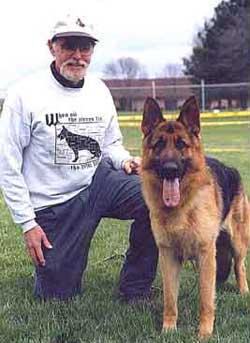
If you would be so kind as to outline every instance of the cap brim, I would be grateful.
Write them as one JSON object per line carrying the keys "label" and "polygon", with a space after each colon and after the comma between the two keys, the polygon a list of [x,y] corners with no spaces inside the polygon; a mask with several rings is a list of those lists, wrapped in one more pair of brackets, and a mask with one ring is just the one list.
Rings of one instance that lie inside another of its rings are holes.
{"label": "cap brim", "polygon": [[91,35],[87,33],[79,32],[61,32],[63,33],[58,33],[53,36],[53,38],[66,37],[70,37],[74,36],[81,37],[85,37],[93,40],[97,42],[100,41]]}

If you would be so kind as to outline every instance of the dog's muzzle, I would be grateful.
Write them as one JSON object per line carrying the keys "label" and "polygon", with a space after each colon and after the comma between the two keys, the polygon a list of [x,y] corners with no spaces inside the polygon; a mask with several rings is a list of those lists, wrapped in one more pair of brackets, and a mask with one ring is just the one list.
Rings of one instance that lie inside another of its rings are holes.
{"label": "dog's muzzle", "polygon": [[175,161],[171,160],[160,164],[159,167],[158,172],[161,179],[163,180],[162,185],[162,198],[164,203],[167,208],[173,208],[178,206],[180,202],[180,179],[182,178],[183,174],[183,165]]}
{"label": "dog's muzzle", "polygon": [[173,180],[177,178],[179,179],[182,177],[183,171],[183,167],[179,164],[174,161],[167,161],[161,166],[159,172],[160,176],[162,179]]}
{"label": "dog's muzzle", "polygon": [[164,163],[160,171],[160,175],[162,179],[166,179],[168,180],[172,179],[179,178],[179,168],[176,162],[171,161],[169,162]]}

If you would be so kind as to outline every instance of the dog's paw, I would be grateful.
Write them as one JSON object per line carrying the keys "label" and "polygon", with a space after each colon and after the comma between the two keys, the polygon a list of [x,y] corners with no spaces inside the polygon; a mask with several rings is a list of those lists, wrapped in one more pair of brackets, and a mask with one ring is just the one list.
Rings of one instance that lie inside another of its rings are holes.
{"label": "dog's paw", "polygon": [[211,328],[205,327],[200,327],[198,333],[198,338],[202,340],[204,340],[208,339],[212,336],[213,330]]}
{"label": "dog's paw", "polygon": [[162,331],[162,333],[165,333],[175,331],[177,330],[176,321],[177,320],[170,320],[166,321],[166,319],[163,324]]}
{"label": "dog's paw", "polygon": [[239,288],[239,291],[241,295],[245,295],[249,293],[249,288],[246,282],[242,287]]}

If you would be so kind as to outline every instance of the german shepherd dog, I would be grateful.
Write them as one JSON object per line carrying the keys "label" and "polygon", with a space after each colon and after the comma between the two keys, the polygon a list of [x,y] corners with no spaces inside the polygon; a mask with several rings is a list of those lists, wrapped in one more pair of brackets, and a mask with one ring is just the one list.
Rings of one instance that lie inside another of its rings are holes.
{"label": "german shepherd dog", "polygon": [[75,162],[78,160],[79,156],[79,151],[82,150],[87,150],[91,153],[93,154],[93,158],[96,157],[100,157],[101,153],[100,147],[98,142],[92,138],[87,136],[84,136],[73,133],[70,131],[64,126],[62,126],[62,130],[61,131],[58,135],[57,137],[62,140],[63,139],[65,139],[69,147],[73,150],[74,154],[74,160],[71,162]]}
{"label": "german shepherd dog", "polygon": [[238,287],[241,294],[249,292],[244,262],[250,241],[250,208],[248,200],[243,190],[239,174],[235,169],[226,166],[214,158],[206,158],[203,153],[200,136],[200,114],[196,99],[193,95],[184,103],[177,120],[171,121],[165,120],[157,103],[153,98],[147,98],[144,105],[143,121],[141,126],[143,134],[142,179],[143,194],[150,213],[152,228],[156,243],[159,249],[159,257],[163,283],[164,303],[163,332],[176,329],[178,312],[177,305],[179,275],[183,261],[190,259],[195,259],[199,276],[200,310],[199,338],[206,338],[212,335],[214,322],[216,278],[217,271],[217,281],[224,281],[230,272],[231,260],[233,256],[235,273]]}

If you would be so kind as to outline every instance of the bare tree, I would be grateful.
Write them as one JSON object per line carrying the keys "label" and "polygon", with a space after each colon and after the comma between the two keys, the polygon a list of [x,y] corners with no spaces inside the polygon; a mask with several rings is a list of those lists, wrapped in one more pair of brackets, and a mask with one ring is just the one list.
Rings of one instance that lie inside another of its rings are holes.
{"label": "bare tree", "polygon": [[115,62],[109,62],[111,63],[107,63],[104,68],[104,72],[105,76],[113,78],[118,78],[120,73],[118,66],[119,65]]}
{"label": "bare tree", "polygon": [[162,72],[162,75],[165,77],[173,78],[183,76],[182,67],[182,65],[180,64],[169,63],[165,65]]}
{"label": "bare tree", "polygon": [[146,69],[142,64],[141,66],[140,62],[135,59],[131,57],[122,57],[115,61],[113,61],[105,65],[104,69],[104,73],[106,77],[116,78],[127,79],[133,79],[142,77],[146,79],[147,75]]}

